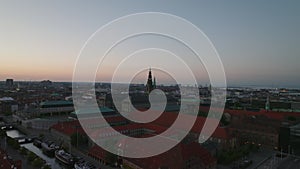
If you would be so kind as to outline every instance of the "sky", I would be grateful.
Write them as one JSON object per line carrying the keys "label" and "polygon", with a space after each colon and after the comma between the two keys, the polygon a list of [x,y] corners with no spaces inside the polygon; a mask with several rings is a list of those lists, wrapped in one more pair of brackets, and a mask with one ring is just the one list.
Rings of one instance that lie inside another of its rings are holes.
{"label": "sky", "polygon": [[[188,20],[202,30],[214,45],[223,63],[228,85],[233,86],[250,86],[289,87],[300,87],[300,45],[300,1],[295,0],[279,1],[261,1],[257,0],[249,1],[196,1],[155,0],[117,1],[112,0],[108,1],[47,0],[43,1],[34,0],[22,1],[9,0],[0,2],[0,81],[10,78],[17,80],[40,80],[49,79],[53,81],[71,81],[76,60],[80,50],[89,37],[102,26],[113,20],[126,15],[141,12],[160,12],[173,14]],[[100,71],[99,80],[108,81],[105,71]],[[154,57],[148,57],[144,62],[149,62]],[[122,55],[122,50],[115,54]],[[136,42],[130,45],[140,44]],[[180,74],[180,69],[179,71],[174,74]]]}

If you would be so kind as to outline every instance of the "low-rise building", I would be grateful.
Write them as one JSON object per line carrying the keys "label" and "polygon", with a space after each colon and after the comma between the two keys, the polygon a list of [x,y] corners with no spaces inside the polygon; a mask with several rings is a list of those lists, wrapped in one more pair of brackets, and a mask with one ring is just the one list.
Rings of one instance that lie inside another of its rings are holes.
{"label": "low-rise building", "polygon": [[73,102],[64,100],[61,100],[57,101],[49,101],[41,102],[39,106],[38,115],[50,115],[52,116],[54,114],[66,114],[71,112],[74,111],[74,107]]}

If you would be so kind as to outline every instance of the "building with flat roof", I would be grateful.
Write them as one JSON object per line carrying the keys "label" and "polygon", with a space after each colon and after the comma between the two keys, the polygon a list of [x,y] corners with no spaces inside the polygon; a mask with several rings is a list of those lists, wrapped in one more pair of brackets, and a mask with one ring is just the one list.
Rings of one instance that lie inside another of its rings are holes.
{"label": "building with flat roof", "polygon": [[74,106],[72,101],[60,100],[58,101],[49,101],[41,102],[39,106],[38,115],[43,115],[47,114],[53,116],[51,115],[58,114],[67,114],[73,111],[74,111]]}
{"label": "building with flat roof", "polygon": [[85,117],[89,118],[91,117],[95,117],[99,116],[100,111],[102,114],[102,116],[115,116],[117,115],[116,111],[110,108],[103,106],[105,107],[99,107],[99,109],[95,109],[89,108],[82,110],[74,111],[70,113],[70,117],[74,118],[78,118],[76,117],[80,116],[80,118]]}
{"label": "building with flat roof", "polygon": [[[197,142],[193,142],[191,143],[180,143],[168,151],[158,155],[146,158],[122,158],[122,164],[124,168],[141,169],[147,168],[148,169],[159,169],[157,168],[166,169],[189,169],[193,168],[202,169],[215,169],[217,161],[210,153]],[[95,145],[88,150],[88,155],[94,159],[104,164],[109,164],[109,159],[110,153],[105,150],[97,145]]]}

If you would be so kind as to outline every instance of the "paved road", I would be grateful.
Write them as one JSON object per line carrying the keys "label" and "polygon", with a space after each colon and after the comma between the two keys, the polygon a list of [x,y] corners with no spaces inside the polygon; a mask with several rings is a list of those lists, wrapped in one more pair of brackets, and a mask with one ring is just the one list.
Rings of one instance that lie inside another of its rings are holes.
{"label": "paved road", "polygon": [[280,158],[279,158],[275,156],[275,154],[272,156],[261,164],[261,165],[258,166],[257,169],[276,169],[279,163],[283,160],[285,160]]}
{"label": "paved road", "polygon": [[250,153],[250,156],[249,154],[248,158],[253,161],[253,163],[247,168],[250,169],[256,169],[259,164],[260,166],[260,164],[273,156],[275,152],[273,151],[275,150],[271,150],[266,148],[261,148],[258,152]]}
{"label": "paved road", "polygon": [[277,169],[299,169],[300,167],[300,159],[298,158],[290,157],[288,157],[279,164]]}

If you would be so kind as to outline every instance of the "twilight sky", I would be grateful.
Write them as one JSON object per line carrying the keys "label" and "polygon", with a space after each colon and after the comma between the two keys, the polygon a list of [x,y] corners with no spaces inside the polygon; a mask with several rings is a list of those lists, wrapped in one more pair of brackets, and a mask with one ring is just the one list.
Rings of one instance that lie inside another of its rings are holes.
{"label": "twilight sky", "polygon": [[[8,0],[10,1],[1,1],[0,10],[0,81],[10,78],[17,80],[38,80],[49,79],[55,81],[71,81],[76,58],[85,41],[100,27],[114,19],[130,14],[140,12],[162,12],[176,15],[188,20],[200,28],[211,40],[219,54],[224,66],[228,84],[236,86],[243,85],[252,85],[276,87],[282,86],[291,87],[300,87],[300,10],[300,1],[294,0],[280,1],[261,1],[257,0],[249,1],[209,1],[203,2],[195,0],[194,1],[154,0],[148,1],[144,0],[128,1],[81,1],[69,0],[63,1],[57,0],[35,1],[31,0],[25,1]],[[106,72],[101,72],[104,78]]]}

